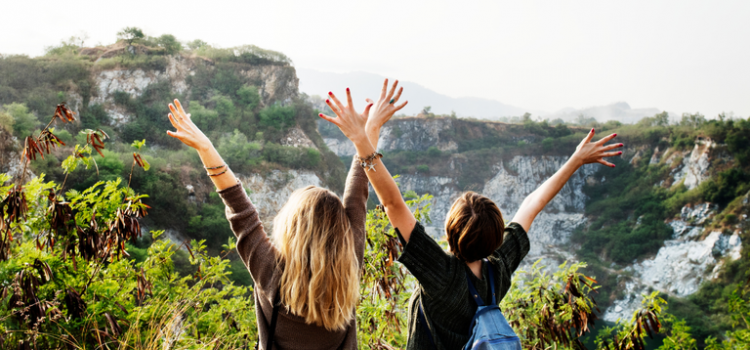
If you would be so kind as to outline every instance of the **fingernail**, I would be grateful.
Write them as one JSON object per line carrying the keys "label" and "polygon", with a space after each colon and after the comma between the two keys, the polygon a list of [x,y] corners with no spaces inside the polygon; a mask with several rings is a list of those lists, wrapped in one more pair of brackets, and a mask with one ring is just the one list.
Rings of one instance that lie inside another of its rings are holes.
{"label": "fingernail", "polygon": [[593,127],[591,130],[592,133],[595,131]]}
{"label": "fingernail", "polygon": [[330,90],[328,94],[332,96],[333,96],[333,94]]}
{"label": "fingernail", "polygon": [[321,113],[319,113],[319,117],[323,117],[323,114]]}
{"label": "fingernail", "polygon": [[346,90],[348,92],[351,90],[347,87]]}
{"label": "fingernail", "polygon": [[621,151],[617,154],[620,155],[624,152]]}
{"label": "fingernail", "polygon": [[330,100],[328,99],[326,99],[326,103],[330,103]]}
{"label": "fingernail", "polygon": [[616,137],[617,135],[617,133],[614,133],[616,134],[612,135]]}
{"label": "fingernail", "polygon": [[619,144],[620,148],[621,147],[625,145],[622,143]]}

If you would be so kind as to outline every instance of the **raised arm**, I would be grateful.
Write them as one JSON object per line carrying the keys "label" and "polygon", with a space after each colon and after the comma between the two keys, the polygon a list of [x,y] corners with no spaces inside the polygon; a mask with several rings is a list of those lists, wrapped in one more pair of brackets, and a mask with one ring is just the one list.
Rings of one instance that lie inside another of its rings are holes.
{"label": "raised arm", "polygon": [[524,200],[515,215],[512,221],[519,224],[528,232],[534,219],[541,211],[557,194],[569,179],[579,168],[585,164],[597,162],[610,167],[615,167],[615,165],[604,160],[604,158],[618,155],[623,153],[621,151],[613,152],[609,151],[623,146],[622,142],[618,144],[604,145],[608,142],[615,138],[618,134],[612,134],[607,136],[596,142],[591,142],[595,132],[593,128],[577,147],[575,152],[568,160],[553,176],[548,179],[538,188],[528,196]]}
{"label": "raised arm", "polygon": [[177,131],[167,131],[167,134],[178,139],[187,145],[197,150],[199,155],[208,174],[212,175],[211,179],[218,190],[222,190],[228,188],[237,184],[237,179],[225,163],[208,138],[191,120],[190,114],[186,114],[180,102],[176,98],[173,104],[168,104],[171,112],[168,116],[170,121]]}
{"label": "raised arm", "polygon": [[[328,93],[331,98],[327,102],[337,117],[332,117],[320,114],[320,117],[338,126],[345,135],[354,143],[358,156],[363,159],[370,157],[376,153],[376,149],[371,142],[370,137],[377,137],[374,130],[379,128],[398,110],[404,107],[407,102],[397,106],[395,104],[400,96],[402,90],[394,97],[397,81],[391,90],[386,94],[387,80],[375,111],[372,114],[372,119],[368,119],[373,102],[369,101],[364,113],[360,114],[354,110],[351,93],[347,88],[347,106],[342,104],[333,93]],[[403,199],[397,185],[379,157],[370,160],[371,166],[367,168],[366,174],[386,212],[392,225],[400,231],[404,239],[408,241],[416,222],[413,215]]]}

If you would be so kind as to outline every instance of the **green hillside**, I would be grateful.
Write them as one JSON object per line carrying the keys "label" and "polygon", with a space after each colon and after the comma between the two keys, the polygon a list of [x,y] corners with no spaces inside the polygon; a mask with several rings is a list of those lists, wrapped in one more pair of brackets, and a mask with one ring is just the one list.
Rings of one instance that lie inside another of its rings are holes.
{"label": "green hillside", "polygon": [[[234,238],[224,217],[224,208],[194,151],[168,136],[167,104],[178,97],[232,168],[241,176],[312,173],[326,186],[341,194],[348,163],[329,150],[322,138],[342,138],[339,130],[318,122],[315,100],[299,94],[293,62],[283,54],[249,46],[219,49],[198,40],[182,44],[174,36],[149,37],[130,27],[110,46],[81,48],[72,40],[48,49],[44,57],[0,56],[0,172],[16,176],[2,175],[0,194],[3,217],[0,239],[0,348],[139,349],[244,348],[256,338],[251,278],[234,253]],[[585,184],[587,224],[577,228],[569,248],[584,263],[561,266],[553,276],[537,268],[522,276],[502,305],[527,348],[579,348],[578,338],[595,348],[638,349],[649,332],[664,327],[651,346],[662,345],[664,349],[687,349],[709,345],[714,349],[737,349],[750,345],[750,238],[748,231],[750,180],[750,120],[688,114],[675,124],[663,113],[631,125],[581,119],[577,124],[535,120],[528,114],[503,123],[430,115],[428,110],[420,116],[399,118],[391,123],[451,120],[455,127],[440,136],[456,144],[453,149],[395,150],[383,159],[393,174],[438,176],[457,171],[460,190],[478,190],[493,174],[493,165],[518,155],[568,155],[592,126],[599,135],[616,131],[619,141],[627,144],[630,160],[615,158],[616,170],[603,169],[594,177],[608,179]],[[719,231],[741,231],[742,257],[721,266],[717,278],[686,299],[652,293],[635,318],[607,327],[597,320],[595,333],[582,338],[599,308],[603,311],[622,293],[628,263],[654,254],[673,233],[667,223],[687,204],[716,203],[718,211],[705,226]],[[414,281],[387,256],[397,254],[399,243],[382,212],[372,209],[368,216],[368,240],[358,316],[360,348],[387,349],[405,346],[405,305]],[[681,159],[667,164],[667,157],[708,141],[716,144],[710,156],[715,159],[707,180],[690,190],[683,184],[664,183]],[[37,178],[22,175],[21,151],[29,149],[25,137],[58,137],[49,151],[43,150],[27,165]],[[405,194],[420,220],[429,220],[429,195]],[[74,122],[55,121],[47,127],[61,102],[77,112]],[[100,155],[91,139],[93,134],[105,139]],[[148,168],[134,162],[136,153],[148,162]]]}

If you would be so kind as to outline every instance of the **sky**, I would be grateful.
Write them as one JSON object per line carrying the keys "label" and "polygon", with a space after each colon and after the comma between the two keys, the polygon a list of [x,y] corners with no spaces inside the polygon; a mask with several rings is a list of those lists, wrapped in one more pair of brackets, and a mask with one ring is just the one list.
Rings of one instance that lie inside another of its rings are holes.
{"label": "sky", "polygon": [[147,35],[173,34],[182,41],[201,39],[219,48],[251,44],[287,54],[297,67],[340,73],[363,71],[413,82],[450,97],[481,97],[531,109],[553,112],[567,107],[581,108],[625,101],[635,108],[655,107],[675,113],[700,112],[709,117],[725,111],[746,119],[750,112],[750,1],[640,0],[618,1],[437,1],[302,1],[268,0],[167,2],[135,0],[129,1],[5,1],[0,7],[4,15],[0,23],[0,54],[43,55],[44,49],[72,36],[88,35],[86,46],[112,43],[118,31],[127,26],[141,27]]}

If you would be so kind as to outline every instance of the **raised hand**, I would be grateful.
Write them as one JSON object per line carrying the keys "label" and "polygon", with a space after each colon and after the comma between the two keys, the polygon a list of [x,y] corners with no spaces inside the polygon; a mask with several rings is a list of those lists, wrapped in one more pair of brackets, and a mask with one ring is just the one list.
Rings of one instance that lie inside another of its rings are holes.
{"label": "raised hand", "polygon": [[176,132],[172,131],[167,131],[167,134],[178,139],[187,145],[198,150],[206,149],[211,146],[211,142],[199,128],[195,125],[191,119],[190,114],[186,114],[179,100],[175,99],[173,104],[169,104],[169,108],[172,113],[168,114],[169,119],[172,124],[177,130]]}
{"label": "raised hand", "polygon": [[396,105],[403,91],[403,87],[399,88],[394,97],[394,94],[398,85],[398,80],[395,80],[390,90],[388,90],[388,79],[385,79],[384,82],[379,100],[375,103],[370,98],[366,99],[367,102],[374,105],[368,118],[366,128],[368,131],[373,130],[378,130],[398,111],[407,105],[408,101],[403,102],[402,104]]}
{"label": "raised hand", "polygon": [[618,134],[611,134],[595,142],[591,142],[596,131],[592,128],[590,132],[581,142],[577,147],[572,157],[582,164],[587,164],[596,162],[611,167],[615,167],[615,165],[604,160],[604,158],[622,154],[622,151],[609,151],[623,146],[623,143],[606,145],[605,144],[615,138]]}
{"label": "raised hand", "polygon": [[363,138],[367,138],[365,128],[370,110],[373,104],[369,103],[365,108],[363,113],[358,113],[354,108],[351,93],[349,88],[346,89],[347,97],[347,105],[343,105],[333,93],[329,92],[330,99],[325,101],[337,117],[328,116],[321,113],[319,116],[339,127],[346,137],[355,142]]}

